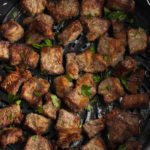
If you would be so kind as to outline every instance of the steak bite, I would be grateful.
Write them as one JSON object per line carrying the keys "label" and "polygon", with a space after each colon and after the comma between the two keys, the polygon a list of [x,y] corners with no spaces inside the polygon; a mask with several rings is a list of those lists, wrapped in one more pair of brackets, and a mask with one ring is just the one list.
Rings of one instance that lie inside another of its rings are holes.
{"label": "steak bite", "polygon": [[41,69],[42,71],[47,73],[51,75],[58,75],[64,73],[63,62],[63,51],[62,47],[58,46],[54,46],[56,47],[44,47],[41,52]]}
{"label": "steak bite", "polygon": [[0,109],[0,121],[1,119],[0,124],[0,129],[10,125],[13,124],[20,124],[22,120],[23,116],[21,110],[20,105],[15,104],[7,107],[5,107]]}
{"label": "steak bite", "polygon": [[63,109],[62,108],[59,112],[58,120],[57,121],[56,125],[56,129],[58,132],[58,139],[57,144],[58,142],[59,147],[64,148],[68,148],[70,144],[81,139],[80,130],[80,117]]}
{"label": "steak bite", "polygon": [[24,29],[20,26],[22,25],[20,25],[16,22],[12,20],[8,21],[6,23],[2,24],[1,29],[0,27],[0,31],[3,37],[12,43],[17,41],[21,39],[22,38],[24,34]]}
{"label": "steak bite", "polygon": [[106,103],[110,103],[116,100],[120,97],[124,95],[125,93],[123,87],[122,87],[120,82],[118,78],[110,77],[104,80],[99,84],[98,91],[99,94],[103,95],[104,99],[104,100]]}
{"label": "steak bite", "polygon": [[58,35],[58,39],[64,44],[62,45],[67,45],[77,39],[77,38],[81,33],[83,30],[82,26],[79,20],[76,20],[70,24]]}
{"label": "steak bite", "polygon": [[24,150],[53,150],[51,143],[45,138],[39,135],[34,135],[30,137],[29,137],[26,144],[24,148]]}
{"label": "steak bite", "polygon": [[135,8],[135,1],[133,0],[108,0],[107,3],[107,7],[111,9],[119,10],[127,12],[134,12]]}
{"label": "steak bite", "polygon": [[60,97],[62,98],[73,89],[73,82],[70,81],[67,76],[58,76],[60,77],[56,77],[54,80],[56,90],[56,94]]}
{"label": "steak bite", "polygon": [[42,13],[43,14],[38,14],[40,15],[36,16],[34,22],[33,20],[33,24],[36,30],[41,33],[41,34],[47,38],[52,38],[53,36],[54,35],[52,30],[54,22],[53,18],[49,15]]}
{"label": "steak bite", "polygon": [[150,99],[149,94],[143,93],[145,94],[141,94],[129,95],[124,96],[122,101],[121,104],[123,108],[129,109],[136,108],[140,108],[146,106],[144,107],[148,106],[149,102],[149,97]]}
{"label": "steak bite", "polygon": [[81,150],[106,150],[105,144],[103,140],[101,138],[97,137],[93,138],[88,142],[88,143],[83,146],[82,146]]}
{"label": "steak bite", "polygon": [[108,132],[109,137],[108,137],[110,142],[114,144],[124,143],[126,140],[135,135],[138,135],[140,131],[140,126],[139,117],[137,115],[127,112],[117,109],[113,109],[112,112],[108,113],[106,116],[106,121]]}
{"label": "steak bite", "polygon": [[52,1],[49,1],[47,7],[48,11],[53,17],[56,21],[56,22],[60,22],[71,18],[74,17],[78,16],[79,12],[79,4],[78,0],[58,0],[56,3]]}
{"label": "steak bite", "polygon": [[29,103],[30,106],[35,107],[39,106],[40,105],[42,101],[41,97],[48,92],[49,88],[50,88],[50,84],[47,80],[40,78],[32,77],[31,79],[24,83],[22,88],[21,95],[22,98]]}
{"label": "steak bite", "polygon": [[21,6],[24,12],[25,11],[28,15],[33,16],[35,15],[43,12],[46,6],[47,2],[46,0],[22,0],[21,2]]}
{"label": "steak bite", "polygon": [[87,29],[87,33],[86,38],[87,36],[88,41],[94,41],[98,38],[105,34],[108,30],[110,25],[110,22],[108,20],[99,18],[98,17],[86,18],[88,17],[85,17],[81,18],[81,20],[83,24]]}
{"label": "steak bite", "polygon": [[72,79],[78,79],[79,75],[79,67],[77,61],[77,57],[76,53],[69,53],[67,54],[66,55],[66,71],[68,76]]}
{"label": "steak bite", "polygon": [[105,36],[103,36],[100,40],[98,46],[98,53],[102,55],[105,60],[106,62],[107,60],[108,65],[113,67],[117,64],[122,60],[123,60],[124,55],[125,51],[125,48],[123,44],[120,40],[113,38]]}
{"label": "steak bite", "polygon": [[0,60],[8,60],[9,58],[9,49],[10,43],[7,41],[0,41]]}
{"label": "steak bite", "polygon": [[26,81],[32,77],[32,75],[30,71],[26,70],[25,71],[19,70],[15,70],[17,71],[10,72],[6,77],[1,84],[1,88],[5,90],[7,93],[15,95],[18,91],[21,85]]}
{"label": "steak bite", "polygon": [[28,68],[35,69],[37,67],[39,59],[39,54],[32,49],[32,48],[27,46],[24,44],[15,44],[11,46],[10,49],[10,64],[14,66],[22,66],[26,68]]}
{"label": "steak bite", "polygon": [[101,17],[102,16],[102,12],[103,6],[102,1],[98,0],[83,0],[81,4],[81,16],[94,17]]}
{"label": "steak bite", "polygon": [[97,119],[86,122],[83,126],[84,131],[85,131],[89,138],[93,137],[100,133],[105,127],[104,119],[102,118],[98,119]]}
{"label": "steak bite", "polygon": [[23,134],[22,129],[16,128],[4,128],[0,133],[0,146],[5,147],[8,145],[16,143],[23,140]]}
{"label": "steak bite", "polygon": [[142,51],[146,49],[147,48],[148,38],[146,33],[143,29],[139,28],[140,29],[132,29],[128,30],[128,42],[130,53],[131,54],[137,53]]}
{"label": "steak bite", "polygon": [[43,134],[48,131],[49,128],[51,123],[51,120],[46,118],[45,116],[44,118],[44,116],[32,113],[31,113],[27,115],[25,121],[24,126],[25,124],[25,128],[26,127],[32,131],[37,134]]}

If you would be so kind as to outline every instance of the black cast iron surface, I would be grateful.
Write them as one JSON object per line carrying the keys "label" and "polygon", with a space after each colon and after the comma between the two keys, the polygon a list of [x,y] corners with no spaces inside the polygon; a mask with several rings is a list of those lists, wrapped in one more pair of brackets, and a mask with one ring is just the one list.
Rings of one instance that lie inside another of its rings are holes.
{"label": "black cast iron surface", "polygon": [[[21,22],[21,21],[24,17],[24,15],[22,14],[18,4],[18,0],[0,0],[0,23],[5,22],[5,21],[15,17],[16,20],[16,21]],[[136,0],[136,14],[134,18],[137,27],[138,26],[144,28],[149,34],[150,32],[150,7],[147,2],[147,0]],[[142,135],[141,133],[140,137],[136,137],[134,138],[140,139],[144,146],[144,150],[150,150],[150,118],[149,120],[150,112],[150,103],[148,109],[136,109],[132,112],[137,113],[141,116],[142,120],[141,126],[142,130]],[[100,100],[93,104],[93,108],[95,108],[91,111],[85,111],[81,113],[80,114],[82,123],[83,123],[91,119],[97,118],[109,111],[115,106],[118,104],[114,103],[108,106],[106,106],[100,99],[103,97],[95,97]],[[147,52],[139,56],[139,55],[134,56],[140,63],[141,67],[146,69],[145,73],[146,77],[140,89],[141,92],[150,92],[150,50],[147,50]],[[64,48],[65,53],[69,51],[82,51],[91,44],[87,42],[83,34],[81,34],[79,38],[75,41]],[[3,106],[9,105],[8,99],[6,93],[0,90],[0,107],[5,107]],[[6,148],[5,150],[22,150],[24,145],[25,144],[14,144],[16,145],[11,145]],[[41,76],[46,79],[50,82],[52,81],[53,77],[49,76],[44,76],[41,74],[39,69],[36,69],[33,73],[34,75]],[[1,62],[0,63],[0,75],[6,76],[8,70],[3,66],[8,65]],[[21,106],[24,113],[27,113],[33,111],[33,110],[29,108],[27,104],[24,102]],[[48,137],[48,139],[54,138],[56,137],[54,129],[52,129],[48,132],[44,136]],[[67,24],[69,23],[65,22],[63,24],[54,26],[55,33],[56,32],[58,32]],[[76,145],[80,145],[80,143],[84,143],[86,139],[83,139],[85,140],[73,144],[72,147],[75,147]],[[27,132],[26,132],[24,132],[27,136],[31,134]],[[55,92],[55,89],[51,89],[52,92]],[[55,45],[56,43],[57,45],[57,41],[53,41]],[[17,11],[17,16],[16,14]],[[15,12],[15,16],[14,15]]]}

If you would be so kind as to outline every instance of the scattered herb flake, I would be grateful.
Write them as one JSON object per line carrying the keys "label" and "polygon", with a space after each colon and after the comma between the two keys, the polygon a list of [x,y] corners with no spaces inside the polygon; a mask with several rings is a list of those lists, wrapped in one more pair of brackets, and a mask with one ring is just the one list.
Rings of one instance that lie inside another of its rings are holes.
{"label": "scattered herb flake", "polygon": [[94,74],[93,79],[95,83],[100,83],[98,82],[102,81],[102,79],[99,75],[95,75]]}
{"label": "scattered herb flake", "polygon": [[103,58],[105,61],[110,61],[111,59],[111,57],[107,55],[104,55]]}
{"label": "scattered herb flake", "polygon": [[17,101],[18,99],[19,101],[19,96],[11,94],[9,94],[8,97],[8,101],[12,103]]}
{"label": "scattered herb flake", "polygon": [[81,93],[83,96],[87,96],[90,97],[91,95],[91,87],[87,85],[82,85],[81,89]]}
{"label": "scattered herb flake", "polygon": [[94,98],[90,100],[91,104],[95,103],[96,101],[97,103],[97,99],[95,98]]}
{"label": "scattered herb flake", "polygon": [[65,77],[69,80],[68,81],[72,82],[73,80],[73,79],[68,73]]}
{"label": "scattered herb flake", "polygon": [[43,40],[40,44],[34,43],[36,44],[32,44],[32,48],[33,47],[37,49],[40,49],[44,47],[52,47],[52,41],[50,39],[47,39]]}
{"label": "scattered herb flake", "polygon": [[96,51],[96,48],[94,44],[90,47],[90,51],[93,53],[97,52]]}
{"label": "scattered herb flake", "polygon": [[18,105],[20,105],[22,101],[21,100],[17,100],[16,103]]}
{"label": "scattered herb flake", "polygon": [[37,110],[38,113],[42,114],[43,112],[43,107],[41,106],[39,106]]}
{"label": "scattered herb flake", "polygon": [[36,141],[37,136],[35,135],[33,135],[32,138],[33,141]]}
{"label": "scattered herb flake", "polygon": [[120,145],[118,149],[119,150],[127,150],[127,146],[124,144],[125,145]]}
{"label": "scattered herb flake", "polygon": [[52,102],[53,104],[56,108],[60,108],[60,104],[59,100],[57,96],[52,94],[51,97]]}
{"label": "scattered herb flake", "polygon": [[93,108],[91,104],[89,104],[86,108],[86,110],[91,111]]}
{"label": "scattered herb flake", "polygon": [[13,15],[12,18],[13,19],[15,20],[19,13],[20,12],[14,11],[12,15]]}
{"label": "scattered herb flake", "polygon": [[36,91],[34,91],[34,95],[37,97],[41,97],[42,95],[40,92]]}
{"label": "scattered herb flake", "polygon": [[125,89],[128,89],[127,80],[128,78],[124,76],[122,76],[121,78],[120,76],[120,81],[122,85],[123,85]]}

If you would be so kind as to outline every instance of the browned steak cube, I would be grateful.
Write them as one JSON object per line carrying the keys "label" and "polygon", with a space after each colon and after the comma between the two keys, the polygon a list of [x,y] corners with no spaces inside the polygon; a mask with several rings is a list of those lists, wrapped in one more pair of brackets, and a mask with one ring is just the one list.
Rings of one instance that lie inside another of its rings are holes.
{"label": "browned steak cube", "polygon": [[49,1],[47,7],[48,11],[54,18],[57,22],[59,22],[69,19],[73,17],[76,17],[79,13],[79,4],[78,0],[60,0],[56,2],[56,3],[52,1]]}
{"label": "browned steak cube", "polygon": [[8,60],[9,58],[9,49],[10,43],[7,41],[0,41],[0,60]]}
{"label": "browned steak cube", "polygon": [[21,92],[21,96],[24,100],[28,102],[30,106],[36,107],[41,104],[41,97],[48,92],[49,88],[50,88],[50,84],[47,80],[40,78],[32,77],[34,78],[32,78],[23,84],[22,90]]}
{"label": "browned steak cube", "polygon": [[10,94],[14,94],[15,95],[18,91],[21,85],[30,78],[32,77],[32,76],[31,72],[27,70],[24,71],[18,70],[14,71],[9,73],[1,84],[1,86],[4,90]]}
{"label": "browned steak cube", "polygon": [[41,34],[47,38],[52,38],[53,37],[53,33],[52,29],[54,21],[52,17],[49,15],[42,13],[43,14],[38,14],[40,15],[36,16],[34,22],[33,20],[33,24],[36,30],[41,33]]}
{"label": "browned steak cube", "polygon": [[56,125],[56,129],[58,132],[58,139],[57,143],[59,146],[60,147],[64,148],[68,148],[70,144],[81,139],[80,130],[80,117],[63,109],[62,108],[59,112],[58,120],[57,121]]}
{"label": "browned steak cube", "polygon": [[26,144],[24,148],[24,150],[53,150],[51,143],[45,138],[39,135],[34,135],[30,137],[28,138],[30,139],[28,139]]}
{"label": "browned steak cube", "polygon": [[22,114],[21,110],[20,105],[15,104],[7,107],[5,107],[0,109],[0,121],[1,119],[0,124],[0,128],[3,128],[9,125],[14,124],[19,124],[22,120],[23,115]]}
{"label": "browned steak cube", "polygon": [[134,135],[140,134],[139,133],[140,126],[139,117],[137,115],[127,112],[119,110],[120,109],[114,109],[114,110],[106,115],[106,121],[108,132],[108,137],[109,141],[116,144],[118,143],[122,143],[126,141],[128,139]]}
{"label": "browned steak cube", "polygon": [[102,16],[102,11],[103,5],[101,1],[99,0],[83,0],[81,4],[81,14],[82,16],[93,17],[93,16],[98,17]]}
{"label": "browned steak cube", "polygon": [[108,65],[113,66],[114,66],[120,62],[122,59],[123,61],[123,57],[125,52],[125,48],[123,44],[120,40],[113,38],[105,36],[103,36],[100,40],[98,47],[98,53],[102,55],[104,58],[106,62],[107,60]]}
{"label": "browned steak cube", "polygon": [[63,51],[62,47],[58,46],[56,47],[46,47],[42,49],[41,54],[41,69],[42,71],[47,73],[51,75],[58,75],[63,73],[64,72],[63,63]]}
{"label": "browned steak cube", "polygon": [[39,134],[43,134],[48,131],[49,128],[51,123],[51,120],[46,118],[45,116],[44,118],[44,116],[32,113],[31,113],[27,115],[25,120],[25,124],[24,122],[25,127],[29,128],[32,132]]}
{"label": "browned steak cube", "polygon": [[130,29],[128,32],[128,42],[130,53],[131,54],[137,53],[142,51],[146,49],[147,47],[148,38],[146,32],[145,33],[144,29],[138,28],[140,29]]}
{"label": "browned steak cube", "polygon": [[88,143],[83,146],[82,146],[81,150],[106,150],[105,144],[103,140],[101,138],[97,137],[93,138],[88,142]]}
{"label": "browned steak cube", "polygon": [[66,71],[68,76],[72,78],[70,79],[78,79],[79,75],[79,67],[77,63],[77,58],[76,53],[70,53],[66,54]]}
{"label": "browned steak cube", "polygon": [[83,126],[84,131],[85,131],[89,138],[93,137],[98,134],[100,134],[100,133],[105,127],[104,119],[102,118],[98,119],[97,119],[86,122]]}
{"label": "browned steak cube", "polygon": [[33,16],[42,12],[43,12],[46,6],[47,1],[45,0],[22,0],[21,2],[21,6],[23,10],[24,11],[29,15]]}
{"label": "browned steak cube", "polygon": [[20,65],[18,66],[22,66],[24,67],[33,69],[36,68],[39,60],[39,54],[32,49],[32,48],[27,46],[23,44],[15,44],[11,46],[10,49],[10,61],[11,65],[15,66]]}
{"label": "browned steak cube", "polygon": [[0,31],[3,37],[13,43],[14,42],[18,41],[19,40],[23,37],[24,33],[24,29],[20,26],[22,25],[20,25],[16,22],[12,20],[9,21],[3,24],[2,25],[0,29]]}
{"label": "browned steak cube", "polygon": [[149,98],[149,95],[144,93],[145,94],[141,94],[129,95],[124,96],[122,102],[121,103],[123,108],[129,109],[136,108],[140,108],[146,106],[144,107],[148,106],[150,96]]}
{"label": "browned steak cube", "polygon": [[107,7],[111,9],[119,10],[127,12],[134,12],[135,8],[135,1],[133,0],[108,0],[107,3]]}
{"label": "browned steak cube", "polygon": [[124,95],[125,93],[123,88],[118,78],[110,77],[106,79],[101,82],[98,88],[98,93],[103,95],[104,99],[104,100],[106,103],[110,103],[116,100],[120,97]]}
{"label": "browned steak cube", "polygon": [[73,88],[73,81],[72,83],[69,79],[69,77],[65,76],[58,76],[60,77],[56,77],[54,81],[56,90],[56,93],[59,97],[63,98],[65,94],[69,93]]}
{"label": "browned steak cube", "polygon": [[76,20],[74,21],[70,24],[58,35],[58,39],[64,44],[62,45],[67,45],[77,39],[77,38],[81,33],[83,29],[81,24],[79,20]]}
{"label": "browned steak cube", "polygon": [[44,115],[49,118],[54,119],[56,119],[58,110],[59,110],[59,105],[58,107],[57,104],[54,105],[55,102],[54,102],[51,100],[55,98],[56,101],[57,98],[57,103],[59,103],[58,105],[60,104],[60,101],[61,100],[56,97],[55,96],[55,95],[48,93],[45,95],[45,104],[43,106],[43,115]]}
{"label": "browned steak cube", "polygon": [[23,134],[22,129],[16,128],[5,128],[1,131],[0,136],[0,144],[2,147],[6,147],[7,145],[16,143],[22,140],[23,138]]}
{"label": "browned steak cube", "polygon": [[88,30],[87,33],[86,38],[87,36],[88,41],[94,41],[98,38],[103,35],[108,31],[110,24],[110,22],[108,20],[99,18],[98,17],[86,18],[88,17],[85,17],[81,18],[83,24],[87,29]]}

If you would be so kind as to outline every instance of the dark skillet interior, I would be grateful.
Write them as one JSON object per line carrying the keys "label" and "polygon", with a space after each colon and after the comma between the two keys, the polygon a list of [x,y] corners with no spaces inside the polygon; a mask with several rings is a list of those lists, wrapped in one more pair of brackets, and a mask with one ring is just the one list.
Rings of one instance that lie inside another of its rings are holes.
{"label": "dark skillet interior", "polygon": [[[145,29],[149,34],[150,32],[150,7],[147,3],[146,0],[136,0],[137,7],[136,8],[136,15],[134,19],[135,19],[136,25],[141,27]],[[13,17],[13,13],[17,11],[18,12],[17,17],[17,21],[21,21],[24,17],[21,13],[18,6],[18,0],[0,0],[0,21],[1,23]],[[135,113],[138,113],[142,117],[144,121],[142,123],[142,135],[139,137],[145,146],[145,148],[143,149],[149,150],[148,145],[150,145],[150,121],[149,117],[150,113],[150,104],[148,109],[145,109],[135,110]],[[135,58],[138,59],[142,67],[146,69],[146,77],[140,90],[149,92],[150,90],[150,51],[148,51],[140,56],[136,55]],[[118,104],[113,104],[112,106],[107,106],[98,102],[93,105],[94,109],[91,112],[85,111],[81,114],[80,114],[83,123],[88,120],[93,119],[98,117],[104,113],[109,110],[110,107],[112,107]],[[69,46],[65,47],[65,52],[69,52],[67,51],[71,49],[71,50],[75,51],[78,49],[84,50],[89,44],[90,43],[86,43],[84,36],[85,35],[81,35],[76,41],[76,42],[69,44]],[[2,91],[0,91],[0,96],[2,100],[1,102],[0,100],[0,107],[3,107],[9,104],[7,98],[7,94]],[[21,150],[23,145],[17,144],[13,145],[11,145],[6,148],[6,150]],[[29,109],[25,103],[21,105],[24,112],[25,114],[33,110]],[[4,76],[7,72],[7,70],[2,68],[4,64],[0,63],[0,74]],[[48,133],[44,135],[50,138],[55,137],[55,133],[49,132]],[[65,24],[64,25],[56,26],[53,28],[57,31],[59,31]],[[37,70],[32,73],[35,75],[41,76],[40,72]],[[54,77],[48,76],[43,76],[41,77],[48,79],[46,80],[50,80]],[[76,143],[71,146],[74,146],[80,143]],[[50,90],[54,91],[54,88]]]}

